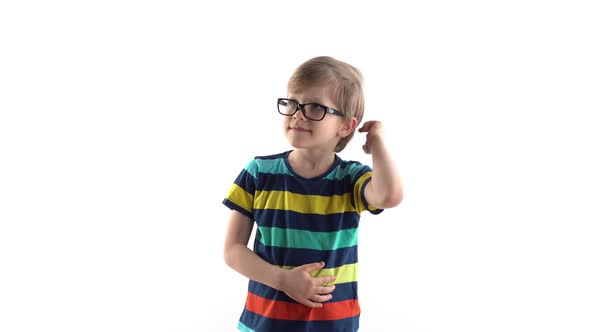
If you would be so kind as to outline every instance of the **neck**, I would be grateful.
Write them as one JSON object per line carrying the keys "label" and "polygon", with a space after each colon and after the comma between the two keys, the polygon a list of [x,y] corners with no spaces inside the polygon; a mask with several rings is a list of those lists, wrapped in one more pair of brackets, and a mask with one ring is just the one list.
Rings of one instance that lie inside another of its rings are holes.
{"label": "neck", "polygon": [[327,171],[332,165],[334,163],[335,155],[333,151],[324,151],[301,149],[295,149],[289,154],[288,159],[294,171],[300,175],[306,177],[313,177],[318,176]]}

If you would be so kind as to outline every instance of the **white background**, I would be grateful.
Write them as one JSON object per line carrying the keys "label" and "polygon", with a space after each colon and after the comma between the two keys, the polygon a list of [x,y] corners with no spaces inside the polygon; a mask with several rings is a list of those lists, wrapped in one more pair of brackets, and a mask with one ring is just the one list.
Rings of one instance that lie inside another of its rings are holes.
{"label": "white background", "polygon": [[[356,1],[246,2],[248,1],[3,1],[0,7],[0,331],[233,331],[245,300],[247,280],[223,264],[222,247],[229,210],[220,203],[241,168],[251,157],[288,150],[274,105],[277,97],[285,96],[287,79],[298,64],[316,55],[329,55],[352,64],[364,72],[367,103],[366,120],[379,119],[386,124],[391,151],[403,176],[406,196],[403,204],[376,217],[364,214],[360,234],[361,331],[590,331],[589,123],[590,99],[590,12],[578,1],[406,1],[379,5]],[[358,134],[340,156],[370,164],[370,157],[362,153],[363,136]]]}

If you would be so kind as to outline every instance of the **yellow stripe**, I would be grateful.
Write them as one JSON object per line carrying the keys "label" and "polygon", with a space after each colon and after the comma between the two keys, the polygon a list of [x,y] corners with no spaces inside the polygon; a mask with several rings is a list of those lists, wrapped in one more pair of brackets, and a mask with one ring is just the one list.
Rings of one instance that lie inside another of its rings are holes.
{"label": "yellow stripe", "polygon": [[231,188],[226,198],[232,202],[238,205],[243,208],[249,212],[252,212],[253,199],[253,195],[244,190],[243,188],[238,185],[234,183]]}
{"label": "yellow stripe", "polygon": [[[336,280],[330,284],[339,284],[352,282],[357,281],[357,267],[358,263],[354,263],[341,266],[336,268],[322,269],[309,274],[313,277],[332,276],[336,276]],[[289,266],[280,266],[284,269],[292,269],[295,267]]]}
{"label": "yellow stripe", "polygon": [[254,202],[254,209],[274,209],[294,211],[299,213],[318,214],[322,215],[355,211],[351,201],[350,194],[326,196],[297,194],[286,191],[257,191]]}
{"label": "yellow stripe", "polygon": [[[363,211],[365,211],[365,207],[362,200],[361,195],[362,194],[361,190],[363,185],[367,180],[368,178],[372,176],[372,172],[368,172],[364,174],[363,174],[356,182],[354,186],[354,196],[356,209],[359,214]],[[369,210],[373,210],[377,209],[377,208],[370,205],[369,206]]]}

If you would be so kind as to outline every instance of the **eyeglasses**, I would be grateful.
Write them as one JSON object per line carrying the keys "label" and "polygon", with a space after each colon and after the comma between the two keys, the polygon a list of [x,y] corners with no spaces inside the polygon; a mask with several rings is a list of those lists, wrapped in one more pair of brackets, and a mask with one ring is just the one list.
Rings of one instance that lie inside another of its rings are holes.
{"label": "eyeglasses", "polygon": [[279,98],[277,102],[277,106],[279,113],[286,116],[290,116],[295,114],[299,110],[301,110],[304,117],[310,120],[317,121],[321,121],[325,117],[326,113],[328,113],[343,117],[345,116],[343,112],[339,111],[323,105],[315,103],[300,104],[295,100],[284,98]]}

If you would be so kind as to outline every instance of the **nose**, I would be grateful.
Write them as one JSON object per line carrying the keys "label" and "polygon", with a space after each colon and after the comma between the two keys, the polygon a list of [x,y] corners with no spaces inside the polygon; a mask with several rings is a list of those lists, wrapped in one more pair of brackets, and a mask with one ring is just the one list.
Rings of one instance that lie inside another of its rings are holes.
{"label": "nose", "polygon": [[302,120],[306,120],[305,116],[303,114],[304,111],[302,107],[300,106],[299,105],[295,112],[292,116],[295,119],[300,121]]}

